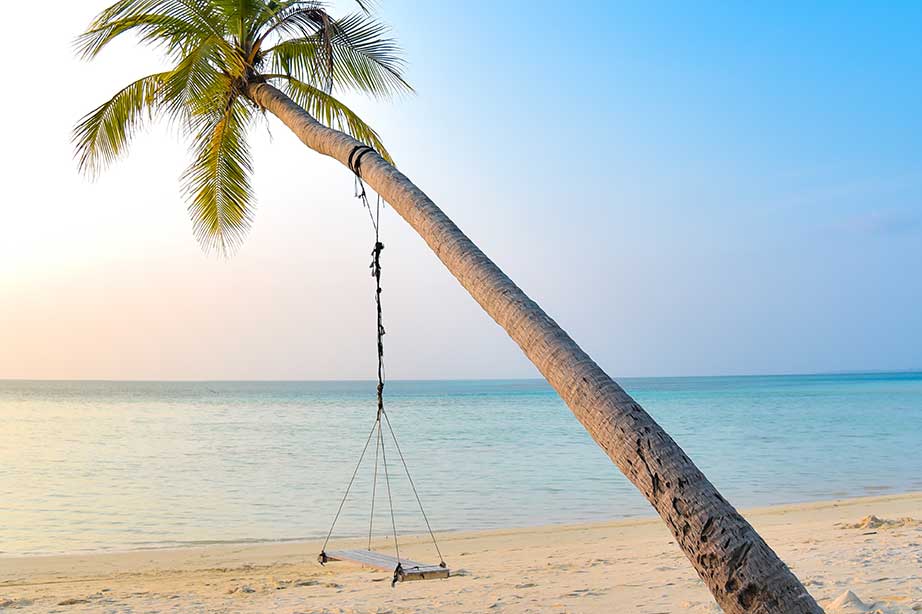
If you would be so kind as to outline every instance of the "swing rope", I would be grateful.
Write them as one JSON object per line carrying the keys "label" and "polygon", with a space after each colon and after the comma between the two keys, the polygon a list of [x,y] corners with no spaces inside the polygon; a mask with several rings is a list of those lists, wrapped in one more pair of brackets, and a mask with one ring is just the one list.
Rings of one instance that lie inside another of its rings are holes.
{"label": "swing rope", "polygon": [[355,196],[359,198],[368,212],[374,232],[375,240],[370,268],[375,281],[375,293],[377,324],[377,403],[376,418],[323,545],[319,559],[322,564],[328,561],[325,551],[369,446],[372,437],[376,435],[375,461],[368,538],[368,550],[372,549],[375,501],[377,489],[379,457],[383,468],[397,562],[392,587],[402,573],[398,536],[385,447],[384,426],[388,430],[426,525],[428,532],[439,558],[441,567],[447,567],[405,459],[385,410],[383,395],[386,379],[383,338],[386,333],[383,323],[381,296],[381,256],[384,246],[380,239],[381,196],[377,195],[375,210],[372,210],[361,174],[361,161],[364,155],[375,150],[365,145],[357,145],[349,155],[348,165],[355,175]]}
{"label": "swing rope", "polygon": [[372,427],[364,447],[342,499],[341,500],[337,511],[321,550],[321,563],[326,563],[325,551],[336,523],[341,513],[362,462],[371,440],[372,435],[374,435],[376,430],[377,424]]}
{"label": "swing rope", "polygon": [[404,468],[405,472],[414,494],[436,552],[439,557],[441,567],[447,567],[433,531],[429,520],[410,474],[408,466],[400,448],[395,434],[387,416],[385,412],[384,419]]}

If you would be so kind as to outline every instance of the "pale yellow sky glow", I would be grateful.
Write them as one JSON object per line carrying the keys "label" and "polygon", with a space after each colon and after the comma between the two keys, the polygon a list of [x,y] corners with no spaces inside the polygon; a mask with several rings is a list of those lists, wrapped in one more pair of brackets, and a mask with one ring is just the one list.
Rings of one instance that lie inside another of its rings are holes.
{"label": "pale yellow sky glow", "polygon": [[[259,208],[253,232],[240,252],[228,261],[205,256],[195,243],[177,182],[186,161],[185,147],[162,125],[137,138],[128,156],[93,183],[77,175],[68,133],[76,120],[134,77],[160,69],[155,55],[123,41],[89,65],[73,58],[69,42],[105,2],[60,3],[43,36],[48,48],[37,61],[55,71],[63,97],[44,96],[40,78],[30,80],[30,90],[13,92],[5,84],[0,111],[6,117],[0,254],[0,378],[207,379],[367,378],[373,375],[373,313],[366,259],[371,238],[366,215],[354,198],[351,178],[345,170],[305,150],[276,123],[270,137],[263,128],[254,137]],[[386,284],[393,309],[388,314],[392,332],[393,374],[416,375],[396,364],[400,354],[429,357],[432,367],[423,376],[449,375],[457,359],[439,360],[442,339],[464,345],[463,334],[438,330],[439,320],[420,318],[417,309],[434,309],[447,297],[455,304],[444,313],[460,325],[491,326],[414,238],[389,217],[389,239]],[[439,291],[438,301],[428,294],[413,302],[399,298],[398,289],[415,293],[414,278]],[[500,335],[492,334],[498,355],[517,362],[515,351]],[[31,33],[17,28],[12,45],[29,46]],[[433,340],[427,347],[412,347],[421,333]],[[376,106],[366,105],[366,116],[374,120]]]}

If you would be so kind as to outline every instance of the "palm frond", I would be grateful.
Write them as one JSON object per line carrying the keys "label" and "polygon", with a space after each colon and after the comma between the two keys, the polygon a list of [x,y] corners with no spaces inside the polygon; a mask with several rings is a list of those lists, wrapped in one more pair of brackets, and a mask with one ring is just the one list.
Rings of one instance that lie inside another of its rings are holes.
{"label": "palm frond", "polygon": [[377,132],[346,105],[330,94],[318,88],[286,75],[268,75],[281,81],[281,89],[320,122],[330,127],[346,132],[363,143],[372,147],[389,162],[393,164],[393,160]]}
{"label": "palm frond", "polygon": [[[255,11],[252,17],[252,22],[257,34],[253,40],[258,48],[272,33],[300,36],[307,36],[315,33],[334,21],[329,15],[324,0],[271,0],[267,2],[258,2],[264,9]],[[354,0],[364,14],[370,14],[375,4],[375,0]]]}
{"label": "palm frond", "polygon": [[263,27],[259,37],[260,42],[265,41],[270,35],[285,36],[306,36],[314,34],[320,31],[324,25],[333,21],[324,8],[323,3],[317,0],[298,0],[279,3]]}
{"label": "palm frond", "polygon": [[162,111],[166,117],[192,125],[196,116],[214,115],[223,111],[231,94],[231,84],[229,78],[214,67],[215,58],[221,51],[212,43],[207,42],[190,51],[173,70],[147,76],[130,84],[118,92],[110,99],[83,117],[73,131],[79,170],[94,176],[120,157],[126,150],[132,138],[143,123]]}
{"label": "palm frond", "polygon": [[222,38],[223,26],[207,8],[207,4],[193,0],[122,0],[102,12],[90,25],[86,32],[80,35],[75,42],[77,52],[85,59],[92,59],[102,51],[112,40],[129,31],[137,33],[142,43],[163,47],[168,54],[180,53],[185,49],[196,46],[204,39],[210,37]]}
{"label": "palm frond", "polygon": [[332,72],[328,62],[333,56],[325,52],[324,46],[316,37],[293,39],[281,42],[267,51],[271,61],[271,70],[277,73],[283,73],[299,80],[321,86],[327,81],[326,75]]}
{"label": "palm frond", "polygon": [[196,237],[206,251],[217,251],[223,255],[231,253],[244,239],[252,221],[254,198],[250,182],[252,163],[246,137],[252,111],[239,98],[228,102],[225,112],[198,120],[199,129],[192,147],[194,160],[182,176],[183,190],[189,202],[188,208]]}
{"label": "palm frond", "polygon": [[372,12],[376,5],[376,0],[354,0],[359,7],[364,13],[369,14]]}
{"label": "palm frond", "polygon": [[222,71],[216,67],[226,65],[223,46],[209,38],[196,48],[189,51],[170,73],[164,83],[163,94],[164,103],[171,117],[188,120],[192,117],[220,113],[225,108],[232,91],[232,79],[227,73],[230,67]]}
{"label": "palm frond", "polygon": [[354,90],[380,97],[413,91],[403,76],[404,62],[400,49],[394,40],[388,36],[388,27],[366,15],[355,14],[332,22],[327,30],[329,34],[328,42],[321,31],[309,36],[283,41],[265,52],[270,56],[274,71],[281,72],[325,89],[328,78],[335,87]]}
{"label": "palm frond", "polygon": [[130,84],[118,92],[110,99],[82,118],[73,131],[73,138],[76,148],[75,152],[80,170],[94,176],[125,152],[132,138],[145,119],[150,119],[158,108],[160,91],[169,73],[156,73],[142,78]]}
{"label": "palm frond", "polygon": [[395,93],[408,93],[413,91],[402,75],[405,65],[401,49],[389,34],[390,30],[387,26],[365,15],[353,14],[335,22],[335,35],[333,41],[334,65],[343,72],[338,77],[339,82],[345,84],[350,82],[355,89],[378,96],[385,96]]}
{"label": "palm frond", "polygon": [[279,3],[276,2],[261,0],[209,0],[210,4],[215,8],[225,25],[225,31],[232,36],[243,46],[249,41],[254,33],[253,25],[264,19],[267,11],[271,11],[271,6]]}
{"label": "palm frond", "polygon": [[272,0],[268,1],[257,2],[258,6],[249,20],[248,39],[255,47],[257,42],[265,31],[276,21],[280,12],[302,0]]}

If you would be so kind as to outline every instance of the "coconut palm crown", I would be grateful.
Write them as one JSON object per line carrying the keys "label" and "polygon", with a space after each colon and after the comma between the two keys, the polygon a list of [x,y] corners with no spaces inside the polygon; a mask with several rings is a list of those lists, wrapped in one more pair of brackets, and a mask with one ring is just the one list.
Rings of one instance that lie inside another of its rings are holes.
{"label": "coconut palm crown", "polygon": [[313,0],[121,0],[100,13],[76,42],[78,52],[84,59],[93,59],[112,41],[125,33],[134,33],[144,43],[162,52],[172,69],[138,78],[80,120],[73,132],[79,169],[93,177],[124,153],[137,131],[152,120],[165,119],[190,138],[192,161],[180,180],[196,235],[205,250],[227,254],[243,240],[253,218],[254,196],[250,183],[252,164],[247,138],[250,127],[260,115],[260,107],[247,97],[248,86],[255,82],[273,83],[325,125],[346,132],[391,159],[377,132],[334,95],[346,90],[381,97],[413,91],[403,76],[404,62],[401,52],[385,26],[372,17],[365,2],[358,2],[360,11],[338,19],[332,17],[323,3]]}

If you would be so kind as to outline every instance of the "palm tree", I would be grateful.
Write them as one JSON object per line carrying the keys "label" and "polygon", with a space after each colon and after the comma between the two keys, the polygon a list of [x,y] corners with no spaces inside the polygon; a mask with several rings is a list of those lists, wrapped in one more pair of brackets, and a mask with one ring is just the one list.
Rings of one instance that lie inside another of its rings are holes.
{"label": "palm tree", "polygon": [[409,91],[398,46],[361,1],[358,13],[334,19],[321,3],[313,0],[120,0],[102,12],[77,41],[79,54],[92,59],[115,38],[130,32],[162,51],[172,68],[137,79],[81,120],[74,132],[79,169],[93,176],[123,154],[137,129],[155,117],[168,120],[191,138],[192,162],[182,177],[195,234],[205,249],[229,253],[244,239],[252,217],[251,160],[246,133],[263,111],[275,115],[308,147],[355,170],[360,158],[360,174],[419,234],[467,291],[522,349],[615,464],[650,501],[724,611],[736,613],[813,613],[822,611],[798,580],[751,526],[717,491],[668,434],[511,280],[406,176],[395,168],[377,133],[333,94],[351,90],[380,97]]}

